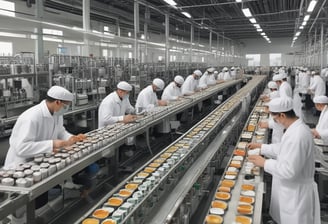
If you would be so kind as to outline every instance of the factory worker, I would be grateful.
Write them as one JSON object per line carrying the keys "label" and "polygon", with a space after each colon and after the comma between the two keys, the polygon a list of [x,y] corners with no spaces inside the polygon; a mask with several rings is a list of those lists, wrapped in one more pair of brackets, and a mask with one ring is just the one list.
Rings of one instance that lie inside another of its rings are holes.
{"label": "factory worker", "polygon": [[279,96],[278,86],[275,81],[270,81],[268,84],[268,88],[270,91],[268,94],[261,97],[264,102],[268,102],[272,99],[279,97]]}
{"label": "factory worker", "polygon": [[64,88],[59,86],[53,86],[48,90],[46,99],[41,102],[41,103],[30,108],[24,112],[19,116],[13,129],[9,141],[10,147],[7,154],[4,166],[6,168],[14,168],[18,165],[25,162],[29,158],[33,158],[36,154],[57,152],[60,148],[72,145],[80,139],[85,137],[84,135],[74,136],[66,131],[63,125],[63,114],[68,111],[69,106],[73,99],[73,94]]}
{"label": "factory worker", "polygon": [[217,77],[217,81],[220,82],[224,81],[224,75],[227,70],[228,72],[228,68],[226,67],[224,67],[220,73],[219,73]]}
{"label": "factory worker", "polygon": [[214,70],[216,69],[212,68],[208,68],[206,72],[202,75],[199,81],[199,88],[204,89],[208,88],[208,86],[213,85],[217,84],[216,83],[215,77],[214,74]]}
{"label": "factory worker", "polygon": [[310,73],[307,68],[303,68],[302,72],[299,75],[299,85],[301,89],[301,93],[302,92],[306,93],[310,83]]}
{"label": "factory worker", "polygon": [[316,128],[311,130],[314,137],[317,138],[322,139],[326,145],[328,142],[328,97],[323,95],[321,96],[315,96],[313,100],[314,103],[317,110],[321,111],[321,112],[318,123],[317,122]]}
{"label": "factory worker", "polygon": [[135,121],[137,115],[133,115],[130,113],[134,113],[134,109],[131,105],[129,99],[129,93],[132,89],[132,87],[128,82],[122,81],[117,84],[117,90],[113,92],[104,98],[101,103],[99,107],[98,116],[98,128],[100,128],[118,122],[127,123]]}
{"label": "factory worker", "polygon": [[232,79],[236,79],[236,72],[235,67],[231,67],[230,72],[231,77]]}
{"label": "factory worker", "polygon": [[[285,132],[280,143],[274,144],[249,143],[248,148],[257,150],[249,150],[248,160],[257,166],[264,167],[264,170],[272,175],[272,191],[270,209],[270,213],[275,222],[282,224],[299,223],[316,224],[320,224],[320,206],[317,185],[314,180],[315,163],[314,160],[315,148],[311,132],[307,125],[295,115],[291,98],[280,98],[272,99],[269,104],[269,110],[275,121],[286,128]],[[256,154],[257,151],[262,155],[268,157],[268,159]]]}
{"label": "factory worker", "polygon": [[163,80],[158,78],[155,78],[152,83],[152,84],[143,89],[139,94],[137,98],[136,104],[135,106],[138,112],[145,111],[143,110],[151,111],[154,107],[159,106],[165,106],[167,105],[167,101],[162,100],[158,100],[156,92],[162,91],[164,88],[165,84]]}
{"label": "factory worker", "polygon": [[232,79],[232,78],[229,72],[228,68],[226,68],[224,74],[223,79],[224,81],[228,81]]}
{"label": "factory worker", "polygon": [[326,86],[324,81],[320,75],[318,71],[313,71],[312,74],[313,78],[310,87],[309,85],[308,91],[311,95],[318,96],[325,95],[326,93]]}
{"label": "factory worker", "polygon": [[287,75],[285,74],[278,74],[273,77],[273,81],[275,81],[279,88],[279,96],[284,98],[287,97],[293,98],[292,97],[292,89],[290,85],[287,81]]}
{"label": "factory worker", "polygon": [[199,70],[195,70],[192,74],[187,77],[181,88],[182,94],[185,95],[191,95],[198,91],[199,80],[202,75],[202,72]]}
{"label": "factory worker", "polygon": [[184,78],[182,76],[178,75],[179,76],[175,76],[173,83],[172,81],[164,90],[161,99],[167,101],[172,101],[176,100],[180,97],[182,96],[181,87],[182,86],[184,82]]}

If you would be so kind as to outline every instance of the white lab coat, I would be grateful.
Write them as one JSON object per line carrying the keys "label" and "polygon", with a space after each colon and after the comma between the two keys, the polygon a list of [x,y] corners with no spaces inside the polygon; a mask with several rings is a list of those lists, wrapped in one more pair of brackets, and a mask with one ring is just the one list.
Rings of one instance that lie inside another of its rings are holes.
{"label": "white lab coat", "polygon": [[186,79],[181,88],[182,94],[184,95],[188,95],[192,94],[197,90],[199,83],[199,81],[194,79],[193,75],[189,75]]}
{"label": "white lab coat", "polygon": [[327,104],[321,112],[318,123],[316,126],[316,129],[324,143],[328,143],[328,107]]}
{"label": "white lab coat", "polygon": [[158,106],[158,99],[156,94],[157,93],[153,91],[152,85],[149,85],[141,91],[138,95],[135,107],[136,109],[140,108],[143,110],[145,110]]}
{"label": "white lab coat", "polygon": [[232,79],[236,79],[236,70],[232,70],[234,71],[231,71],[231,77]]}
{"label": "white lab coat", "polygon": [[310,75],[307,74],[307,72],[300,72],[299,77],[299,85],[301,89],[306,90],[308,89],[310,82]]}
{"label": "white lab coat", "polygon": [[270,213],[274,220],[281,224],[301,223],[312,224],[320,224],[320,206],[317,186],[314,180],[314,173],[315,169],[314,162],[314,158],[315,148],[311,132],[307,125],[302,120],[298,119],[290,125],[284,134],[280,143],[267,145],[263,143],[261,150],[261,154],[271,158],[266,160],[264,166],[264,170],[272,175],[272,193],[271,198]]}
{"label": "white lab coat", "polygon": [[272,136],[271,143],[277,143],[281,142],[282,137],[284,133],[284,127],[283,127],[277,123],[273,120],[272,116],[269,117],[268,126],[271,130],[272,128]]}
{"label": "white lab coat", "polygon": [[223,80],[224,78],[224,72],[220,72],[217,77],[217,80]]}
{"label": "white lab coat", "polygon": [[30,108],[21,114],[17,120],[12,132],[11,136],[9,140],[10,147],[7,154],[4,166],[6,169],[13,168],[22,163],[26,162],[26,159],[31,158],[38,154],[45,153],[51,153],[53,150],[53,140],[60,139],[65,140],[69,139],[72,135],[66,131],[63,125],[63,116],[52,115],[49,111],[45,99],[41,103]]}
{"label": "white lab coat", "polygon": [[280,96],[279,95],[279,91],[277,90],[275,91],[271,91],[269,94],[270,101],[271,100],[275,98],[279,98]]}
{"label": "white lab coat", "polygon": [[232,79],[229,72],[228,71],[224,73],[224,79],[223,77],[224,81],[232,80],[230,79]]}
{"label": "white lab coat", "polygon": [[279,96],[282,97],[288,97],[293,98],[292,91],[292,89],[289,83],[285,81],[283,81],[279,88]]}
{"label": "white lab coat", "polygon": [[314,96],[318,96],[325,95],[326,93],[326,87],[325,83],[322,78],[318,75],[314,75],[313,79],[309,88],[314,94]]}
{"label": "white lab coat", "polygon": [[121,100],[116,91],[114,91],[103,99],[99,107],[98,114],[98,128],[100,128],[123,120],[125,114],[134,112],[134,108],[131,105],[129,99],[125,99]]}
{"label": "white lab coat", "polygon": [[171,82],[164,90],[161,98],[162,100],[166,100],[171,101],[179,99],[177,98],[181,96],[182,96],[181,88],[177,87],[176,83],[175,82]]}
{"label": "white lab coat", "polygon": [[215,77],[214,74],[207,75],[209,74],[206,73],[200,78],[199,83],[199,88],[206,88],[210,85],[215,85],[216,83]]}

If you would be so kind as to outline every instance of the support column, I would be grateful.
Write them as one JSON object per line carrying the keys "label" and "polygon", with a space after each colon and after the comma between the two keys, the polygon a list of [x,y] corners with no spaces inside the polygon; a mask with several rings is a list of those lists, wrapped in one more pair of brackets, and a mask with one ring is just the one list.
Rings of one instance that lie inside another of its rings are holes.
{"label": "support column", "polygon": [[[122,57],[121,56],[121,45],[119,41],[117,44],[117,48],[116,53],[118,58]],[[117,36],[119,37],[121,36],[121,32],[119,20],[117,20],[116,23],[117,32]]]}
{"label": "support column", "polygon": [[324,61],[324,26],[322,22],[321,25],[321,31],[320,46],[320,73],[323,68],[325,66],[323,65]]}
{"label": "support column", "polygon": [[146,6],[145,15],[144,31],[145,41],[145,62],[148,62],[148,24],[150,21],[150,11],[148,6]]}
{"label": "support column", "polygon": [[316,56],[317,48],[316,50],[317,43],[316,45],[317,41],[317,27],[315,27],[314,43],[312,46],[313,54],[313,64],[310,65],[312,66],[316,66]]}
{"label": "support column", "polygon": [[[43,35],[42,24],[40,23],[39,22],[36,29],[37,37],[37,38],[35,42],[35,64],[41,64],[45,62],[43,62],[44,56],[44,48]],[[36,20],[42,21],[43,20],[44,6],[44,0],[38,0],[40,1],[36,1],[36,5],[35,14]]]}
{"label": "support column", "polygon": [[192,45],[194,41],[194,28],[192,24],[191,25],[191,29],[190,36],[191,34],[190,39],[190,54],[189,63],[192,63],[192,55],[193,49]]}
{"label": "support column", "polygon": [[139,49],[138,42],[139,28],[139,5],[138,0],[135,0],[134,3],[134,36],[135,40],[134,47],[134,57],[136,60],[136,62],[139,58]]}
{"label": "support column", "polygon": [[85,56],[89,56],[90,54],[90,46],[88,34],[90,31],[90,0],[83,0],[83,20],[84,38],[84,44],[82,47],[82,55]]}
{"label": "support column", "polygon": [[169,15],[167,12],[165,15],[165,70],[167,75],[168,75],[169,61]]}
{"label": "support column", "polygon": [[208,63],[209,61],[212,65],[212,60],[211,62],[212,56],[212,31],[210,31],[209,36],[209,50],[210,52],[208,58]]}
{"label": "support column", "polygon": [[224,38],[225,40],[224,35],[223,33],[222,43],[223,49],[223,55],[224,53],[223,60],[223,65],[225,66],[226,51],[225,44]]}

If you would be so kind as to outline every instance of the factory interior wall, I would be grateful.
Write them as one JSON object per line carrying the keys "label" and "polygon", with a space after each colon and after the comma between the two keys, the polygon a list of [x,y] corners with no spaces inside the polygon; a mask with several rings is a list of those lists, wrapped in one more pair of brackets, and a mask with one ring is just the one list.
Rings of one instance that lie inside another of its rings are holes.
{"label": "factory interior wall", "polygon": [[269,66],[270,64],[270,53],[278,53],[282,54],[281,61],[282,65],[291,65],[295,64],[294,56],[294,52],[301,51],[301,45],[295,45],[292,49],[291,46],[291,38],[271,38],[272,42],[270,45],[264,38],[261,38],[257,39],[246,39],[241,41],[245,44],[245,54],[261,54],[260,66]]}

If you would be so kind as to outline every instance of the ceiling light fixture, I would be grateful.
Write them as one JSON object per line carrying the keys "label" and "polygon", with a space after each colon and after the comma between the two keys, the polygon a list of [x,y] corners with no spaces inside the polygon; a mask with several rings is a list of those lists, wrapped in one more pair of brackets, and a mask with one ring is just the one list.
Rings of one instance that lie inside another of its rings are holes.
{"label": "ceiling light fixture", "polygon": [[267,35],[263,32],[260,34],[263,36]]}
{"label": "ceiling light fixture", "polygon": [[243,14],[247,17],[251,17],[252,15],[249,9],[250,8],[246,8],[242,9]]}
{"label": "ceiling light fixture", "polygon": [[312,12],[314,9],[317,3],[317,0],[312,0],[309,5],[307,9],[307,12]]}
{"label": "ceiling light fixture", "polygon": [[306,26],[307,22],[305,21],[303,22],[302,23],[301,25],[303,26]]}
{"label": "ceiling light fixture", "polygon": [[296,32],[295,36],[298,37],[299,36],[301,32],[299,31],[297,32]]}
{"label": "ceiling light fixture", "polygon": [[299,28],[300,29],[304,29],[304,26],[301,25]]}
{"label": "ceiling light fixture", "polygon": [[236,0],[237,4],[238,3],[242,2],[242,0]]}
{"label": "ceiling light fixture", "polygon": [[256,27],[258,29],[260,29],[260,25],[258,24],[253,24],[255,28]]}
{"label": "ceiling light fixture", "polygon": [[172,6],[176,6],[178,4],[173,0],[164,0],[166,3]]}
{"label": "ceiling light fixture", "polygon": [[256,22],[255,18],[252,18],[248,20],[250,21],[250,22],[254,24],[256,23]]}
{"label": "ceiling light fixture", "polygon": [[191,18],[191,15],[187,12],[181,12],[182,14],[188,18]]}
{"label": "ceiling light fixture", "polygon": [[260,28],[256,30],[259,32],[262,32],[264,30]]}
{"label": "ceiling light fixture", "polygon": [[307,15],[305,16],[303,21],[308,21],[310,17],[310,15]]}

